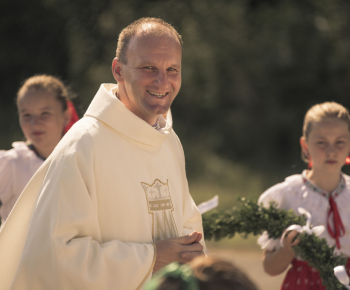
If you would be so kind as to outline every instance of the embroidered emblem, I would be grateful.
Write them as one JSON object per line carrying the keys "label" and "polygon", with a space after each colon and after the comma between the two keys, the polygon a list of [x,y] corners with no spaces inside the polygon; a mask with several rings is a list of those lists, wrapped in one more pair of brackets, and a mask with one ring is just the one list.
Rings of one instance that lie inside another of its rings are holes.
{"label": "embroidered emblem", "polygon": [[148,209],[150,214],[152,214],[152,235],[153,241],[161,240],[178,236],[177,230],[172,212],[174,210],[172,202],[168,185],[168,179],[166,183],[163,183],[157,179],[150,185],[141,181],[141,184],[145,192],[148,205]]}

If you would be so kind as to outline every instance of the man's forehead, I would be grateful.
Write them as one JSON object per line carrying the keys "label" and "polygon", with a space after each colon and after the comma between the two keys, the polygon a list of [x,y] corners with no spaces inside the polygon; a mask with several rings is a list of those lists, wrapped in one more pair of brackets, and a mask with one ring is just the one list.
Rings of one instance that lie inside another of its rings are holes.
{"label": "man's forehead", "polygon": [[159,64],[161,61],[166,63],[170,66],[180,69],[181,67],[182,53],[180,44],[177,43],[175,39],[171,40],[173,44],[169,45],[169,41],[163,40],[162,42],[162,37],[144,37],[142,42],[141,37],[138,42],[135,38],[135,45],[131,45],[127,51],[126,56],[131,65],[152,65]]}
{"label": "man's forehead", "polygon": [[127,49],[126,54],[127,58],[129,58],[130,53],[137,53],[138,56],[145,55],[149,55],[149,52],[159,53],[164,52],[169,52],[167,53],[178,51],[181,59],[182,53],[182,49],[181,45],[176,37],[174,37],[171,33],[167,33],[163,34],[155,33],[152,31],[148,31],[145,33],[141,33],[143,32],[137,34],[131,39]]}
{"label": "man's forehead", "polygon": [[131,41],[135,41],[136,38],[160,37],[168,37],[172,38],[177,41],[181,47],[181,44],[176,34],[167,27],[158,23],[154,23],[150,22],[151,23],[143,23],[138,29]]}

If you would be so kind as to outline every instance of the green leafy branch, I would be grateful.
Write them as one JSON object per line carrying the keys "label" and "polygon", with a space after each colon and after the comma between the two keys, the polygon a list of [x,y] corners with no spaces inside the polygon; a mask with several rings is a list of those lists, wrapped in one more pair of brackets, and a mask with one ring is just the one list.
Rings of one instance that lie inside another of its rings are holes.
{"label": "green leafy branch", "polygon": [[[278,209],[275,203],[271,203],[270,207],[266,208],[254,201],[243,198],[240,198],[241,205],[230,210],[209,212],[203,215],[203,227],[206,240],[214,239],[219,240],[223,238],[232,238],[237,233],[246,238],[249,234],[260,235],[266,230],[270,238],[278,239],[287,227],[294,224],[305,225],[306,219],[304,216],[297,216],[291,209],[289,211]],[[346,289],[337,279],[333,273],[334,266],[345,265],[347,260],[346,256],[334,254],[334,247],[329,247],[325,239],[321,239],[314,234],[310,235],[303,233],[299,236],[300,242],[294,249],[297,255],[303,260],[307,261],[310,266],[319,270],[324,286],[328,289]]]}
{"label": "green leafy branch", "polygon": [[326,240],[318,237],[315,234],[309,235],[305,233],[300,236],[301,242],[296,246],[294,248],[296,255],[299,256],[302,260],[307,261],[310,266],[317,269],[320,273],[320,277],[322,278],[323,285],[328,289],[346,289],[337,279],[334,275],[334,267],[341,265],[345,265],[347,261],[347,257],[340,255],[334,254],[334,247],[329,247]]}

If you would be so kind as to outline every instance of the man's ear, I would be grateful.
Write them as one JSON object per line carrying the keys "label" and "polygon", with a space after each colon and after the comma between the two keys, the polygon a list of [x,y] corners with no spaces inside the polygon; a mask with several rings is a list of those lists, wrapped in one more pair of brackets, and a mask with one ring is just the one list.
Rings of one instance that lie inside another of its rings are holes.
{"label": "man's ear", "polygon": [[115,79],[118,83],[124,82],[123,81],[123,79],[121,71],[122,69],[123,64],[116,58],[114,58],[112,62],[112,72]]}

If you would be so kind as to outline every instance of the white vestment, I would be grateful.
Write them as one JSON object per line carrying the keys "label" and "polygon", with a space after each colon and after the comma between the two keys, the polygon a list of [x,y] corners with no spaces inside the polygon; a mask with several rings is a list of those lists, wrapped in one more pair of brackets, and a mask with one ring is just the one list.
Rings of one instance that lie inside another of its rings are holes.
{"label": "white vestment", "polygon": [[17,290],[34,289],[56,290],[61,289],[97,290],[118,289],[124,290],[140,288],[144,282],[150,278],[155,261],[156,253],[154,244],[156,240],[185,235],[195,230],[202,232],[201,216],[189,193],[185,170],[185,164],[182,146],[172,128],[170,111],[167,115],[167,121],[170,125],[167,131],[161,133],[129,111],[110,91],[112,85],[101,85],[84,117],[73,126],[63,138],[26,187],[7,220],[0,234],[0,289],[13,289]]}

